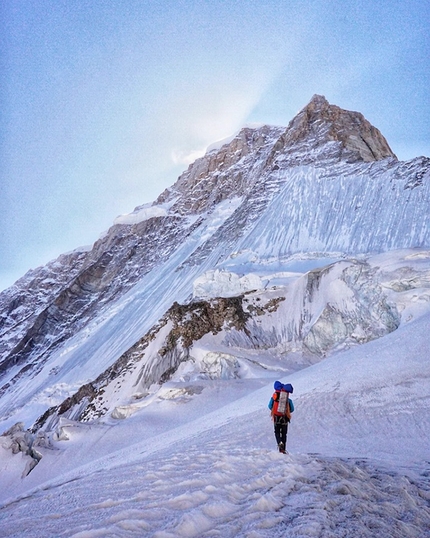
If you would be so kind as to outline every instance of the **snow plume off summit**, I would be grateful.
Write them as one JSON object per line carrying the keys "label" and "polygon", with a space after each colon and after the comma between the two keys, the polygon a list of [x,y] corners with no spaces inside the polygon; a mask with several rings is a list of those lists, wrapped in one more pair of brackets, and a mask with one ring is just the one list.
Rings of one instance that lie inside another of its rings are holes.
{"label": "snow plume off summit", "polygon": [[[216,536],[215,528],[224,536],[346,536],[410,536],[423,537],[430,529],[428,470],[429,391],[430,253],[430,159],[422,156],[407,162],[399,162],[381,133],[359,113],[342,110],[318,95],[285,127],[243,128],[234,138],[194,162],[157,200],[116,219],[112,227],[90,249],[73,251],[27,274],[0,295],[0,428],[1,489],[0,534],[8,536],[68,535],[163,536]],[[275,378],[293,383],[296,408],[290,430],[289,457],[276,453],[267,406]],[[80,498],[79,517],[65,505],[48,502],[56,494],[62,499]],[[26,526],[25,514],[36,519],[39,523]]]}

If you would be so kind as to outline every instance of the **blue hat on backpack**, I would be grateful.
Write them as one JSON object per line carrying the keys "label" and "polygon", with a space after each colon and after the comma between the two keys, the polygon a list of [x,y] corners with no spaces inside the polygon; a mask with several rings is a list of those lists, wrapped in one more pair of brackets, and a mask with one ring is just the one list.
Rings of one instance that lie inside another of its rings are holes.
{"label": "blue hat on backpack", "polygon": [[289,393],[293,393],[293,386],[289,383],[285,384],[285,385],[279,381],[275,381],[274,386],[275,391],[279,391],[283,390]]}
{"label": "blue hat on backpack", "polygon": [[288,384],[283,385],[283,389],[289,393],[293,393],[293,387],[290,383],[286,383]]}

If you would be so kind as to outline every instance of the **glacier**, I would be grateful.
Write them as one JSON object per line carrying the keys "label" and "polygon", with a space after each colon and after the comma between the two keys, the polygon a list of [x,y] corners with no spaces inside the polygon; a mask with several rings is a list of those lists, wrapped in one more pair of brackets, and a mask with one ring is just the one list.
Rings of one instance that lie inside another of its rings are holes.
{"label": "glacier", "polygon": [[[317,95],[286,127],[246,127],[235,136],[208,149],[158,199],[116,219],[112,227],[90,248],[67,253],[44,267],[31,271],[0,296],[0,432],[0,468],[2,479],[0,530],[8,536],[51,534],[73,536],[215,536],[218,528],[226,536],[266,536],[285,531],[292,536],[344,536],[349,523],[353,536],[421,536],[429,530],[428,494],[428,344],[426,336],[430,310],[430,158],[422,157],[400,163],[381,134],[358,113],[342,110]],[[282,460],[273,448],[273,435],[266,407],[276,377],[294,383],[296,408],[289,438],[290,455]],[[71,498],[88,512],[78,523],[58,503]],[[165,495],[170,499],[169,510],[157,509]],[[36,508],[42,504],[42,521],[34,525]],[[249,492],[249,496],[234,496],[234,488]],[[207,474],[205,462],[221,471]],[[402,502],[402,491],[414,501]]]}
{"label": "glacier", "polygon": [[223,536],[269,536],[282,531],[299,538],[310,536],[355,536],[376,537],[382,532],[397,538],[425,536],[430,526],[428,469],[429,381],[426,329],[430,320],[428,313],[384,337],[327,358],[310,367],[281,377],[294,385],[295,412],[289,429],[287,457],[274,450],[274,437],[267,404],[272,392],[276,369],[246,380],[223,379],[207,381],[200,379],[201,393],[189,394],[170,383],[145,408],[118,422],[84,424],[65,420],[55,450],[45,450],[42,462],[22,481],[16,478],[25,468],[25,459],[4,449],[5,439],[0,444],[0,460],[3,464],[0,518],[0,533],[6,537],[51,535],[75,537],[116,536],[210,536],[221,532]]}

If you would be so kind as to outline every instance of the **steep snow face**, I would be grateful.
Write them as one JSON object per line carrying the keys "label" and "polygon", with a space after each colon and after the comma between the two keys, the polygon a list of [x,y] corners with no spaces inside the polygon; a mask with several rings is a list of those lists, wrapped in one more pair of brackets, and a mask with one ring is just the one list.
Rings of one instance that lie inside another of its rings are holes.
{"label": "steep snow face", "polygon": [[259,257],[286,257],[296,252],[335,253],[354,253],[379,252],[397,248],[420,247],[430,244],[430,230],[428,213],[430,205],[430,160],[420,158],[408,163],[400,163],[393,161],[363,165],[332,164],[328,166],[300,166],[278,171],[278,188],[270,203],[260,214],[258,220],[237,243],[238,251],[247,249]]}
{"label": "steep snow face", "polygon": [[[399,164],[376,131],[359,114],[342,111],[317,96],[287,127],[246,128],[228,143],[199,159],[151,206],[142,206],[129,216],[122,217],[89,251],[61,258],[48,267],[37,270],[37,278],[15,286],[0,295],[4,329],[0,362],[0,411],[8,425],[20,419],[20,409],[31,409],[31,421],[47,410],[47,398],[53,405],[74,394],[77,388],[95,379],[145,336],[176,300],[183,304],[192,298],[194,282],[206,273],[220,269],[238,275],[240,290],[252,289],[254,274],[266,285],[267,272],[289,273],[296,256],[340,259],[347,254],[352,256],[402,247],[424,247],[430,244],[430,232],[428,224],[430,159],[422,158]],[[306,341],[309,348],[322,351],[326,345],[314,335]],[[219,286],[219,282],[212,290],[203,290],[207,297]]]}
{"label": "steep snow face", "polygon": [[[395,331],[400,325],[428,313],[430,309],[430,252],[413,250],[385,256],[378,256],[367,261],[341,261],[294,278],[288,275],[282,285],[279,273],[266,277],[266,289],[258,289],[238,297],[220,298],[229,295],[236,284],[230,272],[218,280],[213,299],[194,301],[187,305],[175,304],[152,330],[126,352],[109,369],[40,419],[37,425],[49,430],[56,427],[59,417],[86,421],[108,416],[123,418],[147,406],[158,386],[169,380],[179,382],[178,390],[188,394],[195,393],[195,383],[202,379],[247,378],[250,371],[261,376],[275,366],[286,371],[294,371],[316,362],[330,353],[368,342]],[[196,283],[212,283],[210,273]],[[203,286],[205,293],[209,293],[212,286]],[[272,279],[277,281],[277,286],[270,286]]]}

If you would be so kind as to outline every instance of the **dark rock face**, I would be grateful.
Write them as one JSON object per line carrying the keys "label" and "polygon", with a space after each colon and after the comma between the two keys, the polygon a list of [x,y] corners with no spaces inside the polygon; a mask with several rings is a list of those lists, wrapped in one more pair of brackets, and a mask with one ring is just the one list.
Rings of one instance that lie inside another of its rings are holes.
{"label": "dark rock face", "polygon": [[2,357],[12,349],[22,337],[22,334],[30,330],[38,315],[46,308],[46,304],[51,302],[63,291],[82,269],[88,255],[87,251],[77,251],[70,254],[62,255],[56,260],[43,267],[30,271],[12,286],[0,294],[0,352]]}
{"label": "dark rock face", "polygon": [[170,339],[173,345],[180,341],[183,347],[190,347],[194,341],[198,340],[206,334],[211,332],[215,334],[221,331],[226,325],[237,330],[244,330],[249,314],[243,310],[242,301],[242,297],[234,297],[232,298],[218,298],[210,302],[204,301],[194,302],[188,305],[180,305],[175,302],[172,306],[168,313],[168,317],[172,319],[174,324]]}
{"label": "dark rock face", "polygon": [[334,105],[330,105],[323,96],[315,95],[310,102],[290,123],[287,130],[282,138],[285,146],[290,147],[310,141],[314,144],[321,144],[332,141],[340,142],[343,149],[342,153],[350,162],[360,160],[367,162],[384,159],[389,157],[396,158],[384,137],[377,128],[373,127],[364,117],[361,113],[344,110]]}

